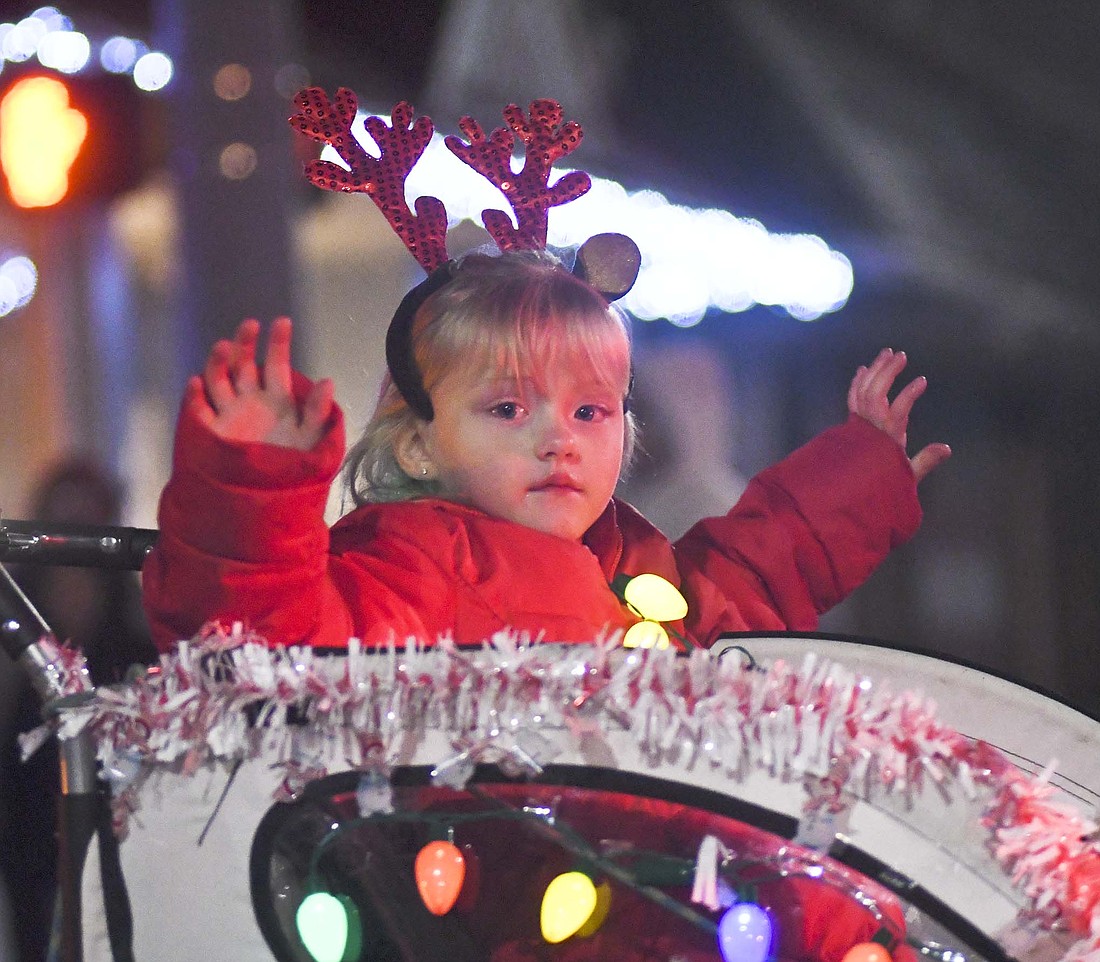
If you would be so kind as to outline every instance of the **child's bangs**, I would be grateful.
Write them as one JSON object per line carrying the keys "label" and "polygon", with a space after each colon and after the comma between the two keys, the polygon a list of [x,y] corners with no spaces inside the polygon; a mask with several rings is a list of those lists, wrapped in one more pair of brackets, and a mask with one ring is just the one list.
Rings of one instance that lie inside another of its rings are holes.
{"label": "child's bangs", "polygon": [[590,377],[595,382],[625,395],[629,376],[629,347],[624,329],[612,318],[594,318],[590,315],[570,316],[558,313],[546,316],[509,319],[492,328],[469,349],[477,366],[541,385],[546,371],[563,367]]}
{"label": "child's bangs", "polygon": [[[511,302],[507,297],[479,303],[469,301],[437,322],[439,326],[431,354],[438,360],[460,358],[462,368],[491,371],[540,383],[544,372],[560,364],[592,375],[593,380],[625,395],[627,391],[630,365],[629,339],[623,322],[596,296],[581,304],[573,291],[567,291],[565,297],[550,297],[544,289],[542,297],[524,297]],[[428,368],[443,374],[440,364],[425,363],[425,383],[429,390]]]}

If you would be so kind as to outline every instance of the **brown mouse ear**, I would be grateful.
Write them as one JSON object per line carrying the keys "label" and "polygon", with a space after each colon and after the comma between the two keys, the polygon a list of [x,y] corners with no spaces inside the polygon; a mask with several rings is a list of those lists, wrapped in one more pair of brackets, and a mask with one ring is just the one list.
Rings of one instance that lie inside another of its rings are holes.
{"label": "brown mouse ear", "polygon": [[635,242],[625,235],[616,233],[605,233],[592,236],[579,248],[572,272],[598,291],[609,301],[617,300],[629,292],[637,278],[641,263],[641,253]]}

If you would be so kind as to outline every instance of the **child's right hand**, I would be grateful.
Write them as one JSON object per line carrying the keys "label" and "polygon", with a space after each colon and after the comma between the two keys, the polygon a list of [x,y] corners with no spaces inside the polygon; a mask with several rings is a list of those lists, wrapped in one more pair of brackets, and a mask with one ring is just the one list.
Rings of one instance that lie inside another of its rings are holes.
{"label": "child's right hand", "polygon": [[300,403],[294,395],[290,359],[292,328],[291,319],[283,317],[272,322],[264,365],[257,366],[256,351],[260,330],[259,322],[251,319],[241,322],[234,340],[220,340],[212,346],[203,375],[191,377],[187,387],[186,402],[199,420],[218,436],[230,441],[266,443],[301,450],[310,450],[322,437],[333,408],[333,384],[327,379],[312,383],[304,399]]}

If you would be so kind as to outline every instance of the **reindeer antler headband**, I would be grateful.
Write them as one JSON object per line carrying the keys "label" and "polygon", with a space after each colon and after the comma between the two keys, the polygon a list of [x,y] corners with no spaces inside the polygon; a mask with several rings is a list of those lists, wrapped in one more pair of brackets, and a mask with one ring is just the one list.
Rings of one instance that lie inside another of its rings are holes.
{"label": "reindeer antler headband", "polygon": [[[429,143],[435,128],[427,116],[414,119],[412,107],[404,101],[393,107],[391,127],[376,115],[365,119],[365,128],[381,150],[378,159],[367,153],[351,132],[358,105],[354,92],[341,87],[331,103],[323,90],[309,87],[295,97],[297,112],[290,120],[291,125],[312,139],[331,145],[350,169],[325,160],[309,161],[304,172],[311,182],[325,190],[368,193],[429,277],[406,295],[391,322],[386,339],[387,363],[392,377],[407,404],[424,420],[431,420],[434,412],[413,357],[411,331],[414,316],[424,301],[453,277],[454,262],[449,260],[446,245],[447,217],[443,203],[436,197],[420,196],[410,210],[405,197],[405,180]],[[546,248],[548,208],[574,200],[588,191],[592,183],[586,173],[572,170],[551,186],[548,181],[553,163],[575,150],[584,134],[576,122],[563,123],[563,110],[557,102],[542,98],[531,103],[527,115],[515,104],[504,108],[505,127],[495,129],[487,137],[479,123],[468,115],[459,122],[468,143],[453,135],[445,138],[446,146],[460,159],[500,189],[516,215],[516,227],[503,210],[484,210],[482,222],[501,250],[537,250]],[[623,296],[632,287],[640,266],[640,253],[633,241],[621,234],[602,234],[587,240],[578,253],[574,272],[610,301]],[[518,173],[511,170],[511,158],[517,135],[526,149],[523,166]]]}

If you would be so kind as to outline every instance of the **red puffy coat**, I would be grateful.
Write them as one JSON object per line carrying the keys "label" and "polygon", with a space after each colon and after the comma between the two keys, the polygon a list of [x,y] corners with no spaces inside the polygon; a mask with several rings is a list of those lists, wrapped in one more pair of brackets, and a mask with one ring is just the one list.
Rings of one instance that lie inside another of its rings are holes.
{"label": "red puffy coat", "polygon": [[608,587],[615,574],[658,573],[681,588],[690,612],[677,629],[706,646],[727,630],[813,630],[818,617],[863,582],[889,551],[914,533],[921,519],[914,477],[903,450],[886,434],[857,416],[826,432],[754,479],[729,514],[702,520],[674,545],[627,504],[614,500],[579,544],[493,517],[469,507],[438,499],[371,505],[354,510],[329,530],[323,516],[329,488],[344,453],[343,420],[338,410],[324,439],[309,453],[255,443],[229,443],[215,436],[184,409],[177,432],[173,473],[160,502],[158,544],[145,563],[143,577],[146,610],[158,645],[165,648],[214,619],[242,620],[274,643],[341,647],[352,635],[372,644],[415,637],[429,643],[448,632],[459,642],[480,642],[502,627],[528,631],[555,642],[588,642],[604,629],[625,627],[635,621]]}

